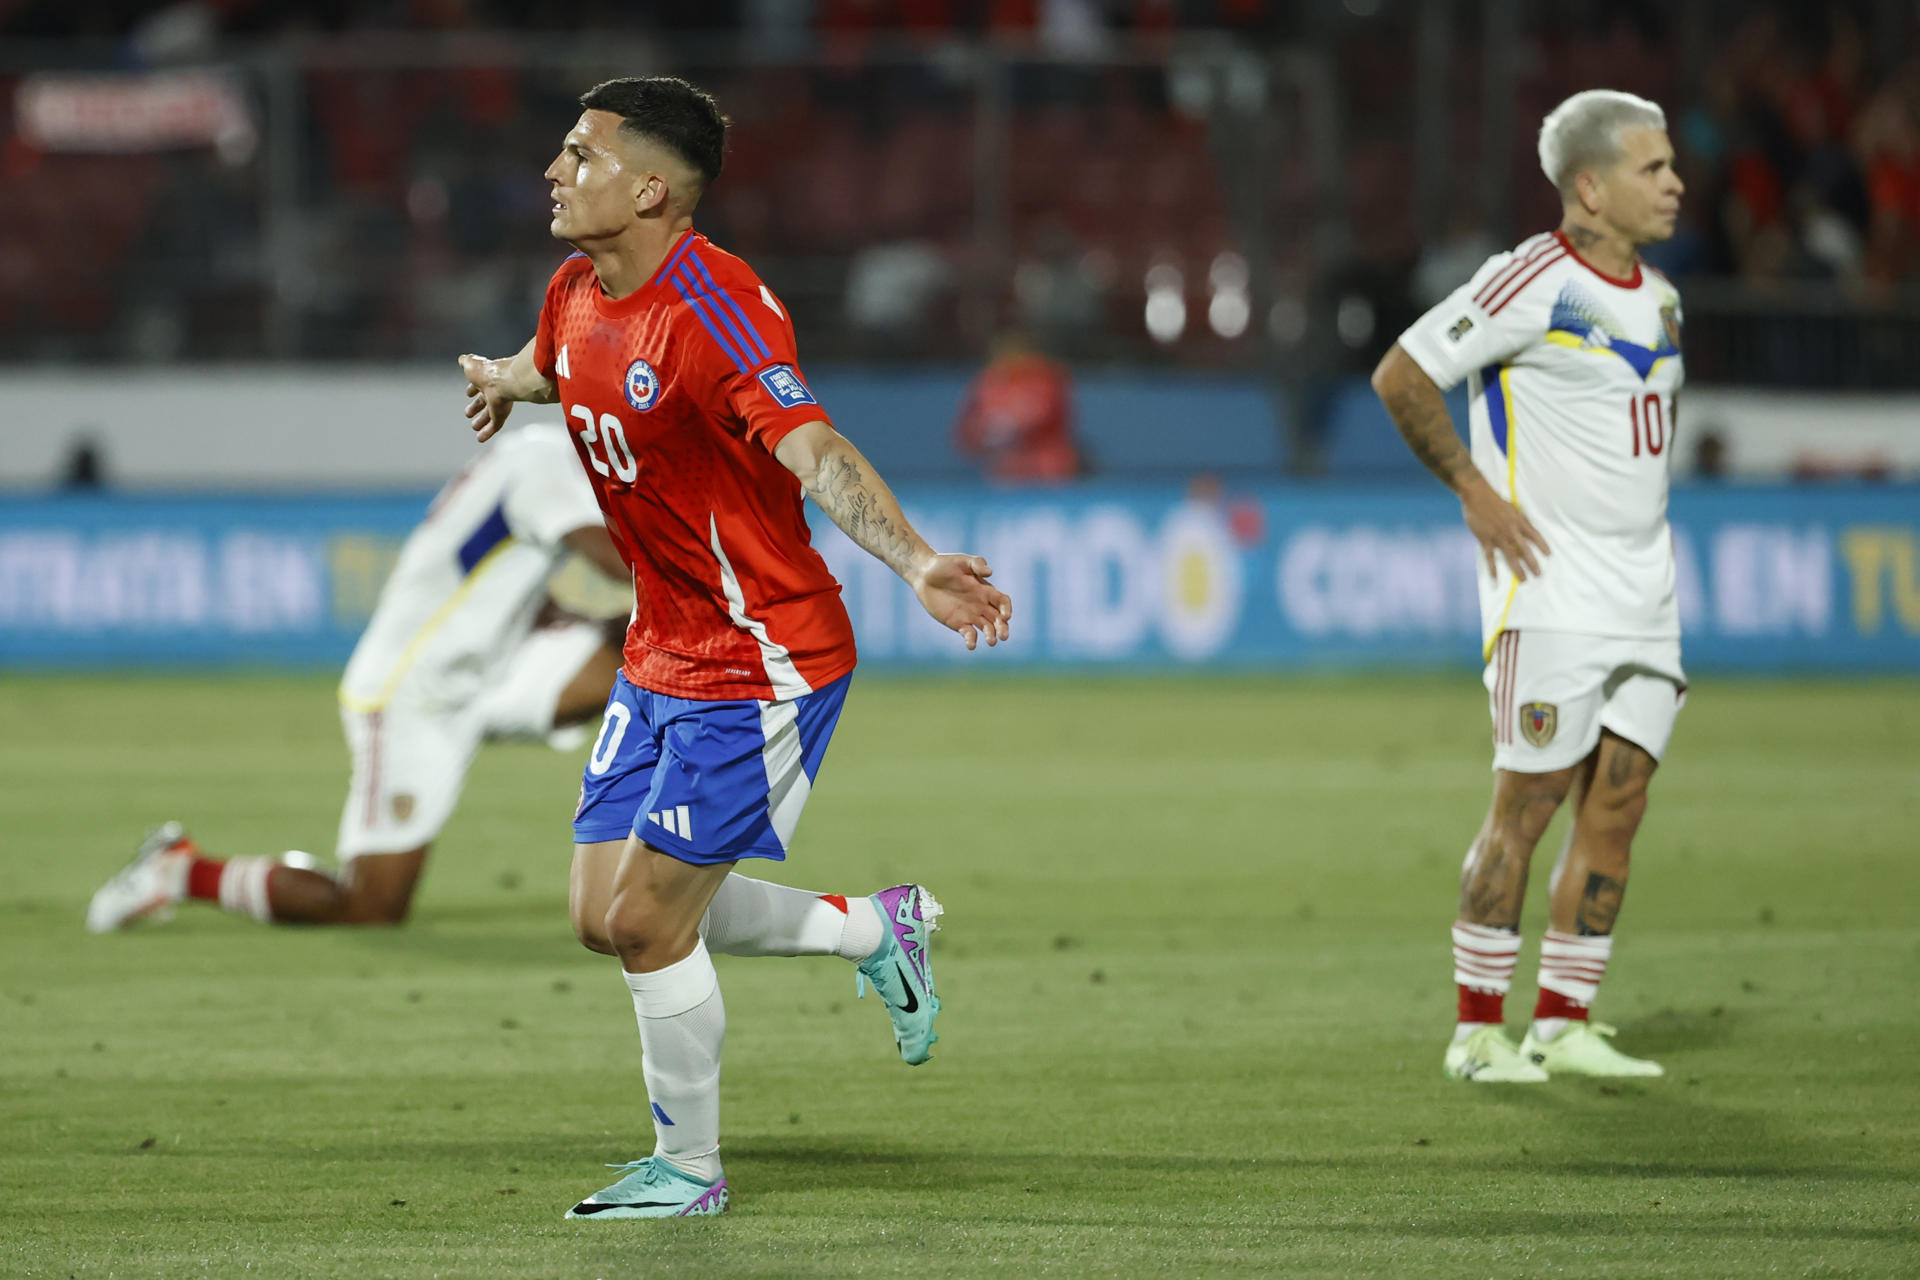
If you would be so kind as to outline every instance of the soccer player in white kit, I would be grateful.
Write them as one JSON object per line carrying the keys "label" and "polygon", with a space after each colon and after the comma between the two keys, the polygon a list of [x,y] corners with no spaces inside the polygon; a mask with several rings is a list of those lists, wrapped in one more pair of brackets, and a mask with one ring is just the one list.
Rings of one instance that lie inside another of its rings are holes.
{"label": "soccer player in white kit", "polygon": [[342,722],[353,768],[338,833],[339,878],[271,856],[212,858],[197,848],[174,822],[155,830],[129,865],[94,896],[86,919],[89,930],[101,933],[166,910],[181,900],[202,899],[265,921],[317,924],[397,923],[405,918],[431,843],[451,816],[476,750],[484,738],[543,736],[556,727],[598,717],[618,664],[627,618],[615,628],[584,620],[539,627],[548,581],[570,551],[580,554],[607,575],[631,584],[564,428],[534,423],[502,436],[443,488],[404,546],[338,687]]}
{"label": "soccer player in white kit", "polygon": [[[1491,808],[1466,857],[1453,948],[1460,1021],[1443,1061],[1448,1078],[1484,1082],[1540,1082],[1555,1074],[1659,1076],[1660,1065],[1621,1054],[1587,1015],[1608,963],[1634,835],[1685,693],[1667,502],[1675,394],[1682,381],[1679,293],[1638,258],[1639,247],[1672,235],[1682,192],[1661,108],[1629,94],[1598,90],[1573,95],[1543,120],[1539,159],[1564,200],[1562,225],[1489,260],[1470,281],[1416,322],[1380,362],[1372,382],[1409,447],[1460,498],[1466,522],[1484,551],[1480,595],[1496,769]],[[1519,1047],[1504,1034],[1502,1002],[1516,968],[1522,907],[1533,850],[1562,801],[1572,803],[1573,825],[1553,871],[1534,1022]],[[1460,446],[1441,393],[1465,379],[1470,387],[1471,452]]]}

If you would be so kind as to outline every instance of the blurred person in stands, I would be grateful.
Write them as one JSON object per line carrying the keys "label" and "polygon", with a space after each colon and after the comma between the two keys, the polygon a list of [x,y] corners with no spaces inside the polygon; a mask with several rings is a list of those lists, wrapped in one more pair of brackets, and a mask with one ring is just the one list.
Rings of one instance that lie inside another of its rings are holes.
{"label": "blurred person in stands", "polygon": [[954,427],[953,444],[962,455],[977,462],[990,479],[1012,483],[1063,483],[1082,473],[1082,459],[1073,434],[1070,374],[1066,368],[1040,351],[1023,331],[1009,330],[994,339],[987,364],[969,388]]}
{"label": "blurred person in stands", "polygon": [[265,921],[295,924],[394,924],[405,920],[431,844],[452,815],[474,756],[483,738],[540,737],[598,715],[618,664],[627,618],[598,622],[554,616],[546,584],[571,551],[626,587],[631,581],[562,427],[535,423],[502,438],[444,486],[403,548],[342,678],[338,699],[353,766],[338,833],[339,877],[314,869],[305,855],[216,858],[197,847],[173,821],[150,834],[133,861],[94,895],[86,928],[98,934],[166,914],[179,902],[196,899]]}
{"label": "blurred person in stands", "polygon": [[[1685,694],[1672,543],[1666,513],[1674,398],[1682,380],[1680,294],[1639,258],[1640,247],[1672,235],[1683,190],[1660,107],[1630,94],[1598,90],[1573,95],[1544,118],[1538,143],[1541,166],[1562,197],[1562,225],[1489,259],[1471,280],[1413,324],[1380,362],[1372,381],[1401,434],[1421,461],[1460,498],[1466,523],[1483,550],[1480,596],[1494,744],[1492,805],[1465,858],[1453,945],[1459,1019],[1442,1064],[1447,1078],[1482,1083],[1540,1083],[1553,1075],[1658,1076],[1661,1066],[1620,1053],[1588,1015],[1609,962],[1634,839]],[[1563,801],[1573,817],[1552,875],[1533,1024],[1517,1048],[1503,1030],[1503,1001],[1518,961],[1522,909],[1533,851]],[[1470,378],[1470,450],[1458,439],[1441,392]]]}

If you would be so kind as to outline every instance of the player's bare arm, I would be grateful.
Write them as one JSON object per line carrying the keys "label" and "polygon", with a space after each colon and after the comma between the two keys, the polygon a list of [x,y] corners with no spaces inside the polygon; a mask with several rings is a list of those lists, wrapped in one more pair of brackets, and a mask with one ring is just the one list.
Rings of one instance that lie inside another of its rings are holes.
{"label": "player's bare arm", "polygon": [[1471,455],[1460,440],[1439,388],[1398,342],[1384,356],[1373,374],[1372,385],[1404,440],[1424,466],[1459,497],[1467,526],[1481,546],[1491,573],[1496,567],[1496,554],[1504,556],[1518,580],[1540,573],[1535,547],[1542,556],[1550,553],[1544,539],[1519,509],[1495,492],[1472,462]]}
{"label": "player's bare arm", "polygon": [[936,553],[908,522],[894,494],[856,447],[825,421],[813,421],[788,433],[774,451],[777,459],[798,478],[804,490],[850,539],[894,570],[911,588],[932,617],[960,634],[970,651],[982,636],[991,647],[1009,636],[1010,598],[987,581],[992,571],[985,560],[976,556]]}
{"label": "player's bare arm", "polygon": [[580,527],[567,533],[563,540],[569,548],[583,557],[604,575],[618,582],[631,582],[632,571],[621,557],[604,525]]}
{"label": "player's bare arm", "polygon": [[502,359],[490,359],[471,354],[460,355],[458,363],[468,382],[468,400],[465,412],[479,442],[487,441],[503,427],[514,402],[553,403],[557,398],[557,385],[542,374],[535,364],[533,355],[535,340],[531,338],[515,356]]}

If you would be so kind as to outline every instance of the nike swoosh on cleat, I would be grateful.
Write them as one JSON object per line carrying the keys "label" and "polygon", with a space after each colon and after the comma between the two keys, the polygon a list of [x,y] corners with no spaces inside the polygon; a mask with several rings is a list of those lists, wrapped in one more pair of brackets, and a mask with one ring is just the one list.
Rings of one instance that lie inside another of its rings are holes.
{"label": "nike swoosh on cleat", "polygon": [[619,1202],[609,1203],[583,1202],[575,1206],[573,1212],[585,1216],[591,1215],[607,1209],[618,1208],[631,1208],[635,1209],[659,1207],[674,1207],[680,1202],[674,1201],[664,1202]]}
{"label": "nike swoosh on cleat", "polygon": [[896,971],[905,995],[904,1002],[900,1005],[902,1012],[907,1013],[916,1012],[919,1007],[919,1002],[904,970],[897,962]]}

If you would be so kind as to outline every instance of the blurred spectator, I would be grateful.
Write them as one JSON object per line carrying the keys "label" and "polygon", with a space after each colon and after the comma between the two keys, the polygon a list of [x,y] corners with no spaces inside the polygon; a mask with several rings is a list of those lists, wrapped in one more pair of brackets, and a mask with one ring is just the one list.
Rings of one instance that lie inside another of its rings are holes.
{"label": "blurred spectator", "polygon": [[1724,436],[1717,428],[1709,426],[1697,435],[1694,450],[1691,478],[1699,482],[1716,483],[1725,479],[1727,472],[1727,450]]}
{"label": "blurred spectator", "polygon": [[107,481],[103,450],[92,435],[83,432],[75,437],[61,465],[58,484],[62,490],[76,493],[97,491],[105,488]]}
{"label": "blurred spectator", "polygon": [[978,462],[988,478],[1015,483],[1062,483],[1082,472],[1080,454],[1073,436],[1070,376],[1066,368],[1039,351],[1024,333],[1012,329],[994,340],[988,363],[970,387],[954,429],[954,445],[961,454]]}

